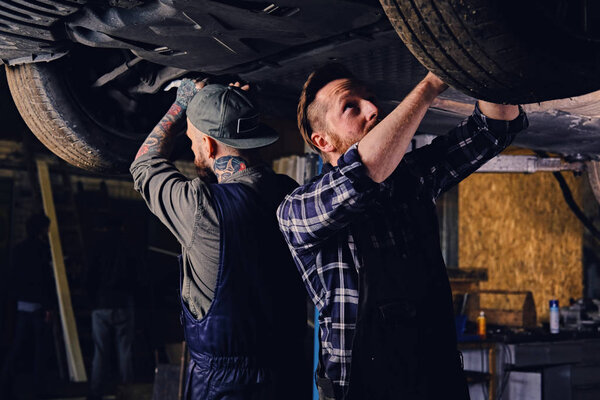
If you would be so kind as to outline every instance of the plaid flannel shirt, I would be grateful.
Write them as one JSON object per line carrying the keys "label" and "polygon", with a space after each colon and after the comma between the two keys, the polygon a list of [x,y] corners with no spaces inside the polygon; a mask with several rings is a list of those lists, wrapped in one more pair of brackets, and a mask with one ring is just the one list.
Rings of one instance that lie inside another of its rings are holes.
{"label": "plaid flannel shirt", "polygon": [[[509,145],[519,131],[527,127],[528,123],[523,110],[514,121],[500,121],[487,118],[476,106],[473,114],[446,135],[435,138],[432,143],[406,154],[395,173],[379,185],[369,178],[361,161],[355,144],[339,159],[337,167],[327,166],[327,171],[290,193],[278,209],[279,224],[289,246],[309,295],[319,311],[321,346],[321,360],[325,376],[343,390],[349,385],[352,348],[359,299],[358,274],[361,267],[359,253],[390,245],[399,246],[411,232],[398,232],[386,220],[386,216],[407,205],[391,203],[390,209],[382,210],[378,197],[393,190],[394,186],[404,189],[407,182],[398,181],[403,174],[396,172],[406,168],[426,190],[432,202],[443,192],[462,180]],[[368,248],[357,249],[352,232],[358,229],[371,239]]]}

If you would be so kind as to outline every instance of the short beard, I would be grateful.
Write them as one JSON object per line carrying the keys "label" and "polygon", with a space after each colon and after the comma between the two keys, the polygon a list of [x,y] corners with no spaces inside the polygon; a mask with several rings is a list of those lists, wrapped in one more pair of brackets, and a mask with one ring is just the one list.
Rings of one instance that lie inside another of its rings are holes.
{"label": "short beard", "polygon": [[[328,133],[329,142],[340,154],[344,154],[352,145],[356,143],[356,140],[348,138],[342,137],[333,131]],[[332,161],[334,160],[329,160]]]}
{"label": "short beard", "polygon": [[198,177],[205,183],[217,183],[218,181],[216,176],[213,171],[209,166],[206,160],[198,157],[194,159],[194,163]]}
{"label": "short beard", "polygon": [[365,130],[363,134],[359,139],[353,138],[348,138],[342,137],[334,131],[329,131],[327,134],[330,142],[336,149],[340,154],[344,154],[350,147],[364,138],[379,122],[379,120],[372,121],[372,123],[365,127]]}
{"label": "short beard", "polygon": [[209,168],[205,167],[201,168],[196,167],[196,171],[198,176],[203,182],[208,184],[213,183],[218,183],[218,180],[216,176],[213,171]]}

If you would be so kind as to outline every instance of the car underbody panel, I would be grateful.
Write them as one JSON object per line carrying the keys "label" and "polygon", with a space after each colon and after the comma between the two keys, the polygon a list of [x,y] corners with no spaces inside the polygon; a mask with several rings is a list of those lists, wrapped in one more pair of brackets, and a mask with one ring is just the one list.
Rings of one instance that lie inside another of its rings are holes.
{"label": "car underbody panel", "polygon": [[265,64],[276,65],[282,54],[291,51],[296,52],[319,47],[322,40],[331,41],[340,35],[344,38],[360,35],[362,29],[387,20],[377,2],[361,2],[334,0],[326,2],[315,0],[284,0],[274,4],[270,2],[231,0],[221,1],[199,0],[161,0],[148,3],[131,9],[88,6],[67,21],[67,32],[73,41],[89,46],[130,49],[137,55],[148,61],[168,66],[207,73],[237,73],[258,68]]}
{"label": "car underbody panel", "polygon": [[82,2],[69,0],[38,0],[34,1],[22,0],[0,0],[0,63],[12,65],[35,62],[50,61],[65,55],[71,44],[67,38],[64,30],[61,25],[68,17],[80,10]]}
{"label": "car underbody panel", "polygon": [[[401,41],[376,0],[283,0],[276,3],[247,0],[117,0],[88,2],[81,0],[0,0],[0,62],[10,65],[55,60],[80,47],[90,51],[76,54],[92,54],[89,63],[96,69],[109,48],[124,55],[122,64],[112,64],[94,76],[92,88],[105,86],[109,91],[122,90],[123,77],[144,70],[139,79],[127,79],[130,85],[119,95],[127,104],[131,94],[148,95],[160,92],[169,80],[188,74],[214,75],[226,79],[233,75],[250,82],[257,88],[267,114],[294,119],[298,94],[303,82],[315,66],[332,61],[342,62],[374,90],[384,113],[396,105],[427,72]],[[587,108],[571,107],[565,102],[545,106],[527,106],[532,126],[517,138],[515,145],[559,154],[571,159],[596,159],[600,153],[600,107],[594,97]],[[422,133],[443,134],[471,112],[474,99],[456,90],[448,90],[433,106],[420,127]]]}

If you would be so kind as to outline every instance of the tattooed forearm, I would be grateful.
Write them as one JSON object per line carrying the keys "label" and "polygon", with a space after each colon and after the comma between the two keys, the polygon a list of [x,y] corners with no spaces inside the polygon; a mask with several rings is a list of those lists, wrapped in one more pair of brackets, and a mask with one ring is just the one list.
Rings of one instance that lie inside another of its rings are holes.
{"label": "tattooed forearm", "polygon": [[135,158],[136,159],[145,154],[157,155],[165,157],[169,156],[173,146],[173,141],[176,131],[176,125],[184,118],[185,114],[181,106],[177,104],[173,104],[165,115],[148,136],[140,148]]}
{"label": "tattooed forearm", "polygon": [[214,162],[213,168],[219,182],[228,177],[239,171],[244,171],[247,167],[247,161],[241,157],[235,156],[225,156],[217,159]]}

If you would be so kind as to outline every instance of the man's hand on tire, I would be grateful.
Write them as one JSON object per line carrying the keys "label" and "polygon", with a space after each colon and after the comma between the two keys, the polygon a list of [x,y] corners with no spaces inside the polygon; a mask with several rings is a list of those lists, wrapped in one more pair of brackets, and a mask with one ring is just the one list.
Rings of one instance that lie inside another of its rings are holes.
{"label": "man's hand on tire", "polygon": [[429,72],[423,80],[423,81],[428,83],[437,93],[437,95],[438,95],[444,92],[449,86],[438,77],[438,76],[431,72]]}
{"label": "man's hand on tire", "polygon": [[188,105],[191,100],[195,95],[200,90],[207,84],[207,80],[198,81],[186,78],[182,80],[177,90],[176,98],[175,103],[180,106],[184,110],[186,110]]}
{"label": "man's hand on tire", "polygon": [[249,91],[250,89],[250,85],[247,83],[243,84],[238,81],[234,82],[236,83],[229,83],[229,86],[232,86],[237,87],[245,91]]}
{"label": "man's hand on tire", "polygon": [[[194,96],[204,87],[208,84],[208,79],[199,80],[201,81],[186,78],[181,80],[178,87],[176,97],[175,104],[179,105],[185,112],[189,103]],[[234,83],[229,83],[229,86],[237,87],[245,91],[249,91],[250,87],[249,84],[237,81]]]}

